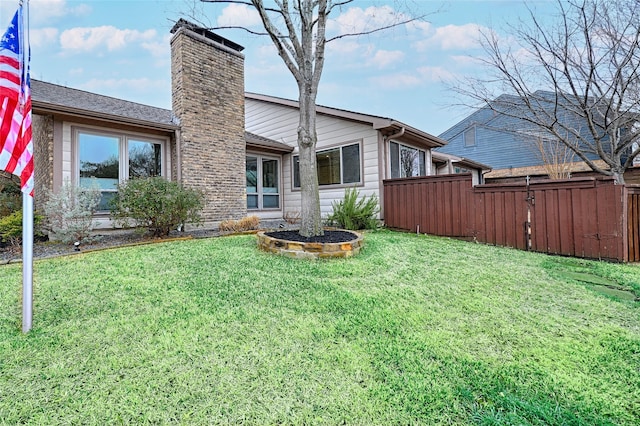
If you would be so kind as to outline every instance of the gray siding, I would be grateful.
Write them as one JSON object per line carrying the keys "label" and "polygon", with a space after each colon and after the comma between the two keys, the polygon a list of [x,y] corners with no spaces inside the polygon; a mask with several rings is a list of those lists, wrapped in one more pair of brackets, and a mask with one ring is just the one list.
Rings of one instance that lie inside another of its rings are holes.
{"label": "gray siding", "polygon": [[[486,107],[480,109],[438,136],[447,141],[447,145],[437,149],[437,151],[466,158],[489,165],[493,170],[544,165],[542,160],[532,140],[522,135],[526,132],[539,132],[537,127],[525,121],[499,114]],[[589,138],[588,131],[578,118],[566,114],[565,119],[566,125],[578,130],[584,138]],[[465,146],[464,137],[465,130],[475,128],[476,136],[475,146]],[[589,158],[598,159],[597,155],[593,154]],[[574,161],[580,161],[577,155]]]}

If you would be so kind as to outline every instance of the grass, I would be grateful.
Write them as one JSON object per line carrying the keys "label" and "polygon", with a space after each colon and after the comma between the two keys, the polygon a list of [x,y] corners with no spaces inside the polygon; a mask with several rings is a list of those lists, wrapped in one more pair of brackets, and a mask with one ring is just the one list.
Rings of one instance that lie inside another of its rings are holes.
{"label": "grass", "polygon": [[299,261],[258,252],[253,235],[177,242],[105,251],[36,262],[34,329],[24,336],[20,331],[21,265],[0,266],[0,424],[378,424],[436,424],[632,425],[640,416],[640,303],[601,293],[573,277],[592,274],[640,296],[640,267],[633,265],[620,265],[548,256],[440,238],[382,231],[367,234],[365,250],[356,258],[334,261]]}

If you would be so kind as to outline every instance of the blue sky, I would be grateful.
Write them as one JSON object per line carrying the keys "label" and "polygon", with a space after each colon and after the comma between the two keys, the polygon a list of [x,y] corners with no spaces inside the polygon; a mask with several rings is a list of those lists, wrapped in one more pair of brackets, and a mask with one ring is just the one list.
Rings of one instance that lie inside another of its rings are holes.
{"label": "blue sky", "polygon": [[[469,113],[469,109],[458,105],[460,101],[449,88],[456,79],[484,72],[477,61],[483,54],[477,43],[479,29],[491,28],[503,35],[505,27],[529,16],[524,2],[514,0],[472,1],[389,1],[356,1],[334,16],[329,28],[330,34],[337,34],[349,27],[359,27],[371,19],[382,23],[397,4],[408,4],[414,15],[427,14],[424,21],[368,36],[343,39],[330,43],[318,97],[319,104],[365,113],[390,117],[435,135],[440,134]],[[180,16],[188,18],[194,2],[190,0],[77,1],[73,0],[30,0],[30,15],[32,58],[32,78],[164,108],[171,108],[169,30]],[[240,30],[219,30],[219,34],[245,46],[245,87],[247,91],[295,99],[297,95],[296,84],[267,38],[254,36]],[[256,17],[239,5],[218,5],[195,2],[199,19],[212,26],[231,24],[257,25]],[[3,33],[18,5],[18,0],[0,0],[0,23]],[[528,3],[538,17],[553,14],[554,1],[534,1]]]}

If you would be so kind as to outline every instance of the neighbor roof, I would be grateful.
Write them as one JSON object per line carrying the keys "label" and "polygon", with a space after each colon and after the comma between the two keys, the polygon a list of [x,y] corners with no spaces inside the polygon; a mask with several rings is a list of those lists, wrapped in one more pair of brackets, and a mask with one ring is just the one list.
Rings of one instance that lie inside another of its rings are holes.
{"label": "neighbor roof", "polygon": [[[397,139],[399,140],[418,143],[431,147],[437,147],[444,146],[447,142],[444,140],[398,121],[391,118],[384,117],[366,114],[335,108],[317,105],[316,109],[317,113],[362,123],[370,124],[375,130],[379,130],[384,136],[388,136],[396,134],[404,130],[403,135]],[[266,95],[245,92],[245,98],[262,101],[294,108],[299,108],[299,102],[294,100],[287,99]]]}
{"label": "neighbor roof", "polygon": [[474,169],[478,169],[486,172],[492,170],[492,167],[488,165],[472,160],[463,157],[459,157],[451,154],[444,153],[437,151],[432,151],[432,157],[433,161],[438,162],[446,162],[450,161],[459,165],[465,168]]}
{"label": "neighbor roof", "polygon": [[31,81],[32,103],[35,112],[46,112],[63,113],[86,118],[96,118],[167,130],[175,130],[180,128],[170,110],[141,104],[98,94],[32,79]]}

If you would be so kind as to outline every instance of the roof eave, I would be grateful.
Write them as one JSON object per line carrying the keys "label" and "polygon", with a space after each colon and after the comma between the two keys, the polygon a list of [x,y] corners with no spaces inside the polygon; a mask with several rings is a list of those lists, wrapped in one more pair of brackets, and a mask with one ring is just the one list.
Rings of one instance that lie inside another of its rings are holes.
{"label": "roof eave", "polygon": [[153,121],[140,120],[129,117],[120,116],[115,114],[108,114],[65,106],[34,100],[32,100],[32,105],[34,112],[71,115],[76,117],[83,118],[95,119],[112,122],[121,123],[148,128],[170,131],[180,130],[180,126],[175,124],[161,123]]}
{"label": "roof eave", "polygon": [[374,129],[381,131],[385,136],[389,136],[404,129],[404,134],[396,139],[400,141],[406,141],[421,144],[431,148],[442,147],[448,143],[444,140],[415,128],[394,120],[390,120],[389,122],[380,122],[374,125]]}

